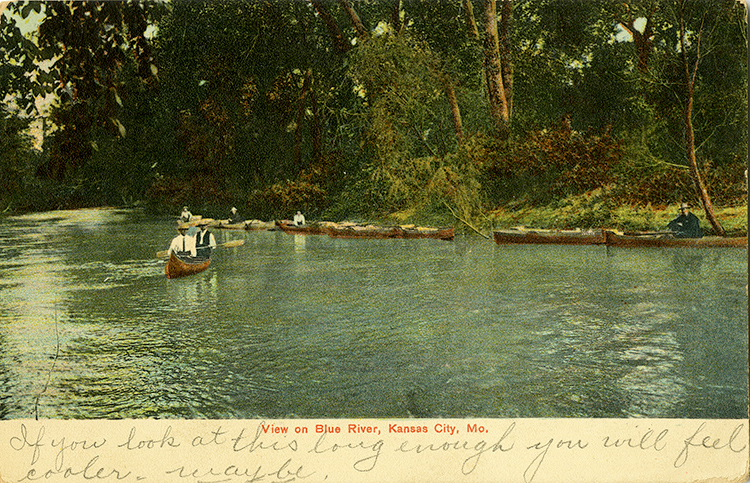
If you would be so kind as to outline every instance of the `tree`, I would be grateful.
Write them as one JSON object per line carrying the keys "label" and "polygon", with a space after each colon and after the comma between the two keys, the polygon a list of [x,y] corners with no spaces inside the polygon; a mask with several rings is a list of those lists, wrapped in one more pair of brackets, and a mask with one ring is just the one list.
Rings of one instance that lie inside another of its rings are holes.
{"label": "tree", "polygon": [[29,175],[33,167],[33,149],[31,136],[25,132],[29,124],[29,120],[20,118],[4,109],[0,109],[0,153],[3,153],[0,157],[0,202],[9,209],[11,205],[19,201],[26,191],[29,184]]}
{"label": "tree", "polygon": [[[484,32],[484,65],[486,74],[488,95],[489,99],[491,116],[494,122],[497,133],[502,137],[507,137],[509,123],[511,114],[510,85],[506,85],[512,74],[509,66],[502,62],[510,59],[508,55],[501,56],[500,49],[500,39],[498,33],[498,24],[496,8],[496,0],[484,0],[485,27]],[[507,26],[510,21],[506,18],[500,22],[507,30],[500,36],[504,39],[508,38]],[[507,15],[511,10],[509,0],[504,0],[503,14]]]}
{"label": "tree", "polygon": [[695,32],[696,39],[693,66],[689,64],[686,43],[685,13],[686,7],[686,1],[682,0],[677,7],[677,12],[679,23],[679,49],[684,74],[685,102],[684,110],[685,150],[690,172],[698,195],[703,205],[707,218],[716,232],[722,236],[726,233],[716,217],[710,197],[705,185],[696,160],[695,137],[693,126],[693,113],[696,79],[701,58],[701,43],[704,33],[704,21],[709,12],[705,11],[702,16],[700,25],[697,32]]}
{"label": "tree", "polygon": [[[93,154],[91,133],[94,128],[102,127],[115,136],[125,136],[126,129],[119,119],[124,94],[121,73],[126,64],[133,62],[141,79],[147,82],[156,80],[156,71],[145,34],[151,9],[150,4],[135,1],[119,2],[68,2],[44,3],[44,15],[38,34],[39,51],[36,60],[40,62],[50,62],[49,75],[44,78],[46,90],[52,90],[59,100],[59,107],[54,111],[53,119],[59,129],[52,138],[49,162],[38,171],[40,176],[62,180],[70,172],[84,167]],[[38,4],[32,1],[19,9],[21,13]]]}
{"label": "tree", "polygon": [[[653,44],[655,33],[654,25],[657,11],[659,8],[659,3],[653,0],[648,0],[645,2],[639,2],[631,1],[620,4],[620,10],[617,14],[617,19],[618,23],[626,32],[632,36],[638,60],[638,71],[643,74],[648,73],[650,58],[653,48]],[[636,26],[636,20],[644,19],[642,30],[639,30]]]}
{"label": "tree", "polygon": [[[12,102],[26,115],[33,115],[36,109],[35,101],[38,96],[43,96],[52,91],[52,87],[49,83],[49,78],[44,71],[40,71],[35,64],[35,59],[40,55],[40,51],[33,41],[22,34],[16,23],[8,18],[0,12],[0,91],[6,99],[0,99],[3,103],[8,101],[7,96],[12,97]],[[11,4],[9,11],[22,17],[27,17],[33,12],[39,12],[42,8],[41,4],[37,2],[24,5],[20,2]]]}

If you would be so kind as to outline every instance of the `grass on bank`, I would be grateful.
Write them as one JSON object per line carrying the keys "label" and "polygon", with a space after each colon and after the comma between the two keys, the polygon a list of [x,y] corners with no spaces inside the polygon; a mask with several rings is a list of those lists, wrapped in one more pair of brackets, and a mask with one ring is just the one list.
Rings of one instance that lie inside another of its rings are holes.
{"label": "grass on bank", "polygon": [[[495,209],[489,214],[494,228],[507,228],[515,226],[522,226],[538,228],[580,229],[591,228],[607,228],[630,231],[657,231],[666,229],[667,224],[678,215],[679,204],[664,206],[609,206],[601,201],[597,202],[587,203],[579,197],[553,205],[538,207],[508,206]],[[739,206],[727,207],[713,207],[718,220],[725,230],[728,236],[747,236],[748,216],[747,203]],[[690,209],[699,218],[704,235],[716,235],[702,208],[695,206]]]}
{"label": "grass on bank", "polygon": [[[658,205],[625,206],[619,204],[598,190],[581,195],[569,197],[547,205],[537,206],[522,201],[512,202],[485,211],[481,216],[470,219],[462,218],[483,233],[489,234],[491,230],[523,226],[529,228],[552,229],[569,229],[606,228],[627,231],[657,231],[666,229],[666,225],[678,215],[679,203],[666,206]],[[401,211],[392,214],[382,222],[439,226],[452,225],[456,227],[457,233],[475,233],[474,229],[455,217],[450,211],[438,206],[433,205]],[[747,200],[740,200],[736,206],[715,206],[713,210],[728,236],[746,236],[748,224]],[[692,212],[699,218],[705,235],[715,235],[714,231],[706,217],[701,205],[691,207]]]}

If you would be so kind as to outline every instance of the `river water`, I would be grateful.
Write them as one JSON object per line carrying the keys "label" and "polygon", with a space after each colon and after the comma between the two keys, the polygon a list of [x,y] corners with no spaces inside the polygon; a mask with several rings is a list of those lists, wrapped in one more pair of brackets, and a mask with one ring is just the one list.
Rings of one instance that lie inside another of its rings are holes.
{"label": "river water", "polygon": [[748,401],[747,256],[746,249],[620,249],[597,246],[500,246],[476,236],[457,236],[455,241],[333,239],[326,236],[293,236],[278,232],[214,231],[219,243],[243,237],[243,247],[218,249],[207,272],[170,281],[154,252],[166,249],[174,233],[174,220],[118,210],[75,210],[10,217],[0,221],[0,418],[240,418],[569,417],[746,418]]}

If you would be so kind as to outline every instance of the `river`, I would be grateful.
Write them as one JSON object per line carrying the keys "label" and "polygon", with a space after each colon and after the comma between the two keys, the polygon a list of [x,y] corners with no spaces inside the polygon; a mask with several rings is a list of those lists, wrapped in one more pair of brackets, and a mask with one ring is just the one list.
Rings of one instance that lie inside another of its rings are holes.
{"label": "river", "polygon": [[291,236],[279,231],[214,231],[219,243],[243,237],[244,246],[216,250],[210,269],[192,277],[170,280],[164,276],[164,261],[154,257],[175,235],[173,220],[124,210],[96,209],[31,214],[0,219],[0,418],[256,418],[555,417],[746,418],[748,400],[747,249],[621,249],[598,246],[501,246],[476,236],[457,236],[454,241],[334,239],[327,236]]}

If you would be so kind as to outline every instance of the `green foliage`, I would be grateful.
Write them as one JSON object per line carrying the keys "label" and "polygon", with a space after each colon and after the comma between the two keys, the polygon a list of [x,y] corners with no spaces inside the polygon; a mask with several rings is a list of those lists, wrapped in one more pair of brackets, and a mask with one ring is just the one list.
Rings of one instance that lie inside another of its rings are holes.
{"label": "green foliage", "polygon": [[290,218],[298,209],[311,216],[321,212],[321,207],[326,206],[326,192],[318,185],[305,180],[288,181],[274,184],[254,194],[250,203],[254,213],[263,218]]}
{"label": "green foliage", "polygon": [[[339,3],[323,2],[349,47],[344,54],[332,40],[331,32],[310,1],[220,1],[176,2],[12,2],[8,8],[23,19],[35,11],[46,13],[39,31],[25,37],[7,14],[0,28],[0,87],[17,111],[35,115],[34,98],[52,92],[58,99],[48,121],[43,156],[28,149],[22,120],[4,120],[7,137],[0,142],[3,183],[15,206],[52,207],[92,204],[133,204],[146,199],[152,206],[241,207],[246,216],[287,217],[297,209],[337,219],[352,217],[462,219],[481,226],[488,210],[501,206],[545,205],[537,219],[551,225],[620,223],[626,225],[649,221],[638,217],[631,220],[611,204],[666,206],[682,200],[696,201],[684,154],[683,131],[684,77],[678,52],[677,8],[685,7],[688,63],[699,61],[693,117],[699,166],[712,197],[720,204],[738,205],[747,199],[743,173],[747,154],[747,65],[744,8],[733,0],[608,1],[514,0],[512,21],[513,111],[508,142],[493,140],[480,42],[471,34],[463,0],[393,2],[384,0],[351,0],[370,35],[359,39]],[[649,17],[650,43],[636,45],[622,28],[633,19]],[[457,137],[447,92],[454,87],[463,125],[463,137]],[[59,58],[49,71],[35,69],[34,64]],[[481,2],[473,1],[477,24],[483,25]]]}
{"label": "green foliage", "polygon": [[209,209],[213,211],[219,211],[218,207],[225,207],[232,204],[232,195],[223,189],[223,180],[210,177],[196,177],[188,180],[171,177],[164,177],[153,183],[146,194],[146,200],[155,211],[163,211],[166,206],[167,211],[175,212],[178,207],[187,205],[199,210]]}
{"label": "green foliage", "polygon": [[571,131],[566,124],[562,127],[555,130],[531,131],[523,141],[511,146],[507,152],[498,154],[494,162],[487,169],[487,173],[491,178],[495,178],[495,195],[507,200],[518,197],[526,197],[529,201],[546,203],[573,194],[579,194],[614,182],[613,168],[622,159],[622,146],[620,141],[607,132],[600,134],[587,134]]}
{"label": "green foliage", "polygon": [[[34,71],[36,67],[34,63],[40,52],[36,44],[31,40],[23,35],[15,22],[11,20],[11,14],[19,15],[26,18],[32,11],[39,11],[41,7],[41,2],[24,3],[26,2],[12,2],[8,7],[7,15],[0,15],[0,93],[3,93],[3,97],[10,96],[18,108],[28,115],[32,114],[35,109],[35,97],[50,93],[52,88],[48,85],[44,85],[40,82],[49,78],[45,73],[39,73],[35,79],[26,74]],[[7,99],[1,99],[4,103]]]}
{"label": "green foliage", "polygon": [[34,157],[32,151],[32,138],[24,132],[28,127],[29,121],[19,118],[0,109],[0,153],[3,153],[0,157],[0,202],[4,205],[0,211],[8,206],[19,201],[29,181],[30,175],[33,171],[33,165]]}
{"label": "green foliage", "polygon": [[398,211],[413,206],[425,206],[450,200],[471,213],[480,205],[475,199],[479,189],[475,174],[457,151],[457,144],[444,87],[445,74],[441,70],[439,57],[426,44],[406,35],[384,35],[370,40],[353,54],[350,72],[366,101],[368,118],[366,140],[373,158],[369,175],[371,197],[380,198],[378,209],[382,211]]}

